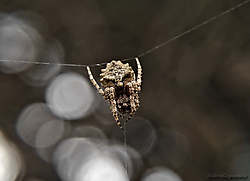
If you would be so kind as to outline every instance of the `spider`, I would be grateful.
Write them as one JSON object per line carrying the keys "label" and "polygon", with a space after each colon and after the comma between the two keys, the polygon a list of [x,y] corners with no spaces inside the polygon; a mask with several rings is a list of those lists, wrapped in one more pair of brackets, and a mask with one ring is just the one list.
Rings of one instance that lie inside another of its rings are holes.
{"label": "spider", "polygon": [[139,95],[138,95],[141,90],[141,83],[142,69],[138,58],[135,58],[137,65],[138,70],[137,81],[135,75],[135,74],[132,68],[128,63],[124,64],[120,61],[111,60],[111,63],[107,63],[106,69],[101,69],[100,80],[102,88],[98,85],[93,76],[88,65],[87,69],[90,80],[96,88],[100,94],[104,97],[105,100],[108,100],[111,111],[116,122],[119,127],[123,130],[125,129],[122,127],[118,117],[125,118],[125,115],[128,115],[128,118],[124,121],[127,122],[133,117],[139,106]]}

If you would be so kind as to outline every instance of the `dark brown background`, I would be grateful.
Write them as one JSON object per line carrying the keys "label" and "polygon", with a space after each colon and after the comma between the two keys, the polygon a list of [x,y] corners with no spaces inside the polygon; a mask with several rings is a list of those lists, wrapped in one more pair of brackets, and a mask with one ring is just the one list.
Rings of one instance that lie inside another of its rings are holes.
{"label": "dark brown background", "polygon": [[[149,119],[156,128],[174,129],[182,133],[189,142],[190,147],[186,162],[179,168],[175,168],[173,159],[169,163],[159,162],[159,165],[171,168],[181,176],[183,181],[200,180],[207,180],[206,173],[235,173],[230,164],[233,159],[229,154],[231,150],[241,144],[249,144],[250,118],[249,110],[250,102],[250,21],[249,15],[250,3],[239,8],[212,22],[140,58],[143,68],[143,80],[142,91],[140,95],[141,103],[137,115]],[[104,62],[108,62],[113,59],[122,59],[136,56],[154,47],[242,2],[238,0],[151,0],[74,0],[70,1],[62,0],[0,0],[0,11],[10,13],[22,10],[30,10],[40,15],[46,20],[48,27],[43,36],[56,37],[63,45],[66,63],[89,64]],[[22,108],[31,103],[44,100],[44,87],[36,88],[28,86],[21,81],[17,75],[11,75],[0,73],[0,124],[9,139],[15,143],[21,151],[26,164],[26,177],[36,177],[51,181],[60,181],[52,166],[39,158],[34,149],[24,144],[18,137],[15,131],[15,121]],[[143,158],[145,163],[142,171],[155,165],[150,160],[155,157],[154,152]],[[64,68],[64,69],[78,72],[87,77],[85,69],[75,68]],[[250,175],[250,166],[241,172]],[[93,68],[96,77],[100,68]],[[165,153],[159,153],[158,157],[166,157]],[[134,61],[128,61],[133,65]]]}

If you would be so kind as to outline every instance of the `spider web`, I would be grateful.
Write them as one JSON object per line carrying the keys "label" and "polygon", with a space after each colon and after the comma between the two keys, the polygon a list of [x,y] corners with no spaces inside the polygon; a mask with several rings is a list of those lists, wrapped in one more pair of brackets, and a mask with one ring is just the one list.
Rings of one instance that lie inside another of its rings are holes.
{"label": "spider web", "polygon": [[[130,58],[125,58],[120,60],[121,62],[131,60],[142,57],[150,53],[155,50],[156,50],[169,43],[191,32],[223,16],[245,5],[250,2],[250,0],[247,0],[243,2],[213,17],[194,27],[172,38],[152,48],[137,56]],[[5,62],[20,63],[27,64],[46,65],[60,66],[69,67],[88,67],[86,66],[93,67],[97,67],[108,64],[106,63],[108,62],[99,63],[90,65],[82,64],[77,64],[59,63],[54,63],[44,62],[34,61],[36,62],[17,60],[0,60],[0,62]]]}

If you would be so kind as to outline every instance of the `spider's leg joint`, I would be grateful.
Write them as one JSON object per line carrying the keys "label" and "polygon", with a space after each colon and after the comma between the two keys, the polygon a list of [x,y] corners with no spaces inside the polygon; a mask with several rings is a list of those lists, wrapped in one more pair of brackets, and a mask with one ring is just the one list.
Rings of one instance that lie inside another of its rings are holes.
{"label": "spider's leg joint", "polygon": [[117,105],[115,99],[115,89],[112,87],[110,87],[109,90],[109,97],[110,97],[109,101],[111,110],[113,114],[113,116],[115,119],[118,126],[123,130],[124,130],[124,129],[121,124],[118,117],[118,113],[116,105]]}
{"label": "spider's leg joint", "polygon": [[142,68],[139,60],[137,57],[135,58],[137,65],[138,70],[137,81],[138,87],[142,86],[141,85],[142,79],[141,81],[142,72]]}
{"label": "spider's leg joint", "polygon": [[99,86],[95,80],[89,67],[90,66],[87,66],[87,70],[89,77],[89,78],[92,83],[96,88],[101,95],[104,96],[104,92],[100,86]]}

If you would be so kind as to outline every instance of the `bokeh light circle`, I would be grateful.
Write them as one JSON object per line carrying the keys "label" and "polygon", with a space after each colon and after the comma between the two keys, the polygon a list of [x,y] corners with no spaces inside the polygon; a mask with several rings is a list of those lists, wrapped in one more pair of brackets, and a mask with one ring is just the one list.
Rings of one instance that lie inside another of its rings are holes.
{"label": "bokeh light circle", "polygon": [[31,86],[43,86],[47,84],[51,79],[59,73],[62,67],[54,64],[59,64],[63,62],[64,56],[64,52],[61,45],[57,40],[54,40],[44,45],[44,47],[41,51],[40,57],[38,60],[43,63],[50,63],[50,65],[35,65],[30,68],[27,70],[22,74],[20,74],[21,79],[26,83]]}
{"label": "bokeh light circle", "polygon": [[63,141],[57,148],[54,153],[54,164],[58,174],[63,181],[68,181],[66,180],[75,181],[95,181],[99,180],[106,181],[126,181],[128,180],[125,169],[119,159],[114,155],[110,151],[108,146],[99,141],[86,138],[71,138]]}
{"label": "bokeh light circle", "polygon": [[[62,136],[64,132],[64,123],[53,115],[50,111],[46,104],[42,103],[35,103],[28,106],[22,111],[17,120],[16,126],[16,130],[19,137],[27,144],[33,147],[43,148],[55,144]],[[52,136],[53,138],[50,137]]]}
{"label": "bokeh light circle", "polygon": [[[34,61],[37,57],[40,50],[40,45],[44,42],[39,32],[24,20],[10,15],[6,15],[0,22],[0,37],[1,35],[0,44],[0,60],[4,60],[25,61]],[[15,63],[6,61],[2,62],[0,68],[2,72],[7,73],[17,73],[22,71],[28,68],[30,64],[19,63]]]}
{"label": "bokeh light circle", "polygon": [[93,90],[88,81],[88,80],[81,75],[73,72],[68,72],[70,73],[65,73],[61,74],[54,78],[51,84],[47,87],[45,97],[47,103],[53,113],[57,116],[64,119],[71,120],[79,119],[88,115],[91,113],[91,107],[93,106],[94,98]]}
{"label": "bokeh light circle", "polygon": [[[126,123],[126,136],[127,144],[132,147],[136,149],[142,156],[144,156],[151,151],[156,143],[157,139],[157,136],[156,131],[152,124],[151,125],[150,121],[144,118],[136,117],[134,117],[130,122]],[[113,140],[118,140],[122,142],[124,141],[124,133],[119,129],[115,129],[115,130],[113,134]]]}
{"label": "bokeh light circle", "polygon": [[143,181],[182,181],[181,177],[171,170],[166,168],[158,167],[151,169],[147,171],[142,180]]}
{"label": "bokeh light circle", "polygon": [[82,137],[92,139],[102,140],[103,141],[107,139],[105,135],[102,130],[98,129],[97,127],[91,126],[77,126],[72,129],[72,135],[75,137]]}
{"label": "bokeh light circle", "polygon": [[43,148],[51,146],[58,142],[63,136],[65,128],[65,124],[64,121],[60,120],[52,120],[48,122],[47,122],[41,126],[37,133],[35,142],[36,144],[36,148]]}
{"label": "bokeh light circle", "polygon": [[[124,166],[126,169],[127,167],[127,172],[130,179],[134,179],[139,174],[141,169],[143,165],[143,162],[141,156],[136,150],[129,146],[124,147],[124,145],[115,145],[109,147],[110,153],[111,155],[116,156],[119,160]],[[125,161],[126,163],[128,165],[125,165]]]}
{"label": "bokeh light circle", "polygon": [[22,163],[21,156],[18,151],[15,145],[8,141],[0,131],[0,133],[0,176],[0,180],[3,181],[13,181],[17,179],[22,174],[21,171],[25,169],[21,167],[24,165]]}

